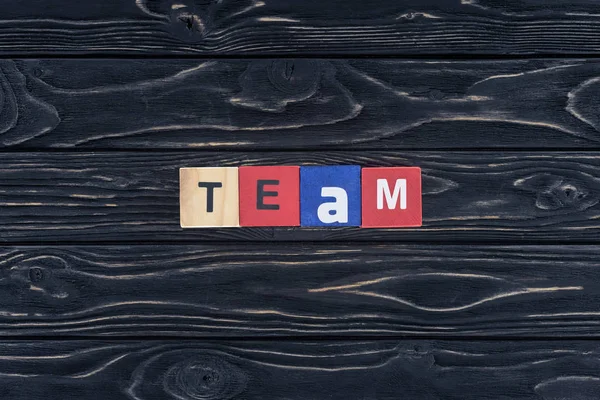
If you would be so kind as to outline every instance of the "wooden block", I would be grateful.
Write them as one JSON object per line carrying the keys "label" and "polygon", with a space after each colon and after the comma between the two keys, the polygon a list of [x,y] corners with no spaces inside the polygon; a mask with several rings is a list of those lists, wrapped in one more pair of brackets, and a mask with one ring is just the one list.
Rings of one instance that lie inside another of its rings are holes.
{"label": "wooden block", "polygon": [[360,166],[311,166],[301,168],[301,226],[361,226],[361,215]]}
{"label": "wooden block", "polygon": [[382,168],[362,168],[362,227],[422,227],[422,202],[421,179],[421,169],[417,167],[386,167]]}
{"label": "wooden block", "polygon": [[250,166],[239,168],[240,194],[240,226],[300,226],[300,191],[299,172],[300,166]]}
{"label": "wooden block", "polygon": [[182,228],[209,227],[239,227],[238,168],[232,167],[219,167],[215,168],[180,168],[180,223]]}

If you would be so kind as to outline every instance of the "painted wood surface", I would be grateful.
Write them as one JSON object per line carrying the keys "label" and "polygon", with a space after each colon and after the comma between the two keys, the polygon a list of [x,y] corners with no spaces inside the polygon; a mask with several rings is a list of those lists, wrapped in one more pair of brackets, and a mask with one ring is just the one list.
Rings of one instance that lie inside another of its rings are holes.
{"label": "painted wood surface", "polygon": [[[600,157],[593,152],[517,152],[513,153],[431,152],[402,153],[389,151],[363,151],[359,152],[328,152],[238,153],[214,152],[4,153],[0,170],[0,241],[4,243],[113,242],[154,241],[158,242],[211,240],[240,241],[244,240],[265,241],[343,240],[366,241],[466,241],[470,243],[485,241],[496,243],[500,240],[542,242],[597,242],[599,237]],[[179,224],[179,167],[257,165],[315,165],[356,164],[364,166],[419,166],[423,172],[423,227],[414,229],[308,228],[233,228],[182,230]]]}
{"label": "painted wood surface", "polygon": [[298,337],[388,337],[392,336],[456,338],[515,337],[550,338],[560,336],[598,338],[600,317],[600,248],[596,246],[516,246],[512,247],[363,245],[235,245],[118,246],[82,246],[0,247],[0,301],[0,335],[14,337],[66,337],[95,335],[144,338],[174,336],[223,338]]}
{"label": "painted wood surface", "polygon": [[56,342],[23,341],[19,342],[3,342],[0,348],[0,393],[5,399],[56,400],[75,398],[84,400],[107,399],[119,400],[276,399],[415,399],[527,399],[536,400],[595,399],[600,388],[600,376],[598,369],[600,351],[598,341],[470,342],[425,341],[283,342],[112,341],[66,341]]}
{"label": "painted wood surface", "polygon": [[[0,399],[27,400],[374,399],[597,399],[599,391],[600,217],[600,125],[597,103],[600,72],[600,4],[595,0],[376,0],[372,1],[178,0],[32,1],[2,0],[0,16],[0,338]],[[230,228],[183,231],[179,225],[179,167],[297,165],[419,166],[423,169],[424,227],[417,229]]]}
{"label": "painted wood surface", "polygon": [[403,61],[392,59],[317,59],[167,60],[163,59],[117,60],[46,59],[42,60],[0,60],[0,147],[36,150],[55,148],[122,149],[232,149],[240,151],[263,149],[401,149],[576,148],[589,150],[600,148],[600,124],[595,101],[599,91],[600,64],[594,60],[562,59],[471,61]]}
{"label": "painted wood surface", "polygon": [[600,7],[595,0],[514,1],[492,0],[376,0],[367,2],[339,0],[328,1],[221,0],[110,0],[94,3],[69,0],[30,3],[19,0],[4,0],[2,6],[0,48],[3,54],[89,54],[104,55],[127,54],[181,54],[204,55],[241,54],[481,54],[599,53],[600,38],[598,34]]}

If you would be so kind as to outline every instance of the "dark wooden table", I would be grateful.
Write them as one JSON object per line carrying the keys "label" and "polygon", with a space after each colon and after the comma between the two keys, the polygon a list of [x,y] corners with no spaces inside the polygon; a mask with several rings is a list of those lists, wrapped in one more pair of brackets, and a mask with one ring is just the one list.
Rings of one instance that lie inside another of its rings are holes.
{"label": "dark wooden table", "polygon": [[[573,399],[600,398],[600,3],[595,0],[372,0],[278,0],[2,0],[0,14],[0,400],[194,400]],[[419,166],[423,172],[423,228],[413,229],[241,228],[182,230],[179,225],[178,170],[182,167],[262,165],[308,165]]]}

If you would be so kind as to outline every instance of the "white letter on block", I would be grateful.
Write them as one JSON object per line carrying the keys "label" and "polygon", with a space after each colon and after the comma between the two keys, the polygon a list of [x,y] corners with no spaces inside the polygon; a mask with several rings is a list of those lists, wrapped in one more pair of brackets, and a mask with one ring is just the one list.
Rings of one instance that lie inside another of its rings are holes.
{"label": "white letter on block", "polygon": [[395,209],[398,202],[398,197],[400,197],[400,209],[405,210],[407,207],[407,179],[398,179],[397,178],[393,193],[391,195],[387,179],[377,179],[377,209],[381,211],[384,207],[383,201],[385,197],[388,209]]}
{"label": "white letter on block", "polygon": [[321,197],[334,197],[336,201],[321,204],[317,211],[318,218],[324,223],[348,223],[348,200],[347,193],[344,189],[337,187],[323,187],[321,191]]}

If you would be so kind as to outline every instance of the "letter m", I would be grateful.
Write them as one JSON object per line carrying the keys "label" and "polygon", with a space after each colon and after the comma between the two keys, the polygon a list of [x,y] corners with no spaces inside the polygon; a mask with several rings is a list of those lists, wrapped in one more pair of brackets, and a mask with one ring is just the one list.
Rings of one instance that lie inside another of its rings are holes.
{"label": "letter m", "polygon": [[377,179],[377,209],[381,211],[384,207],[384,196],[386,201],[388,209],[395,209],[399,198],[400,202],[400,209],[405,210],[407,207],[407,179],[397,179],[394,187],[393,194],[390,191],[387,179]]}

